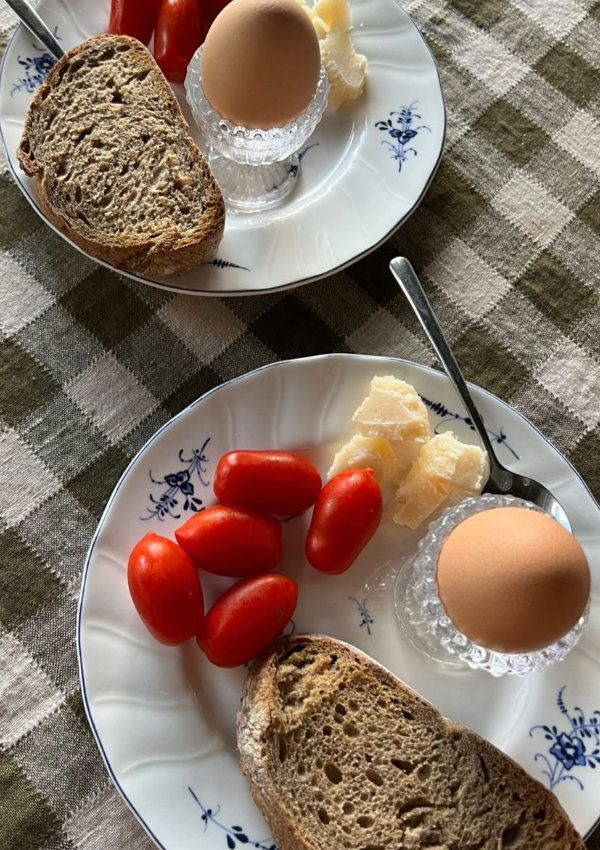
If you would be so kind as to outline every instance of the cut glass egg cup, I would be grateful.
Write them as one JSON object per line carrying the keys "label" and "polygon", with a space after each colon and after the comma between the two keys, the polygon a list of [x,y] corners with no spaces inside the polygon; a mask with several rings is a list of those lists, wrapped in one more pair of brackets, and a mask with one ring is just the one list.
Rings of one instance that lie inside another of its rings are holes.
{"label": "cut glass egg cup", "polygon": [[411,644],[437,661],[458,667],[468,665],[471,669],[484,670],[497,677],[508,674],[521,675],[542,670],[562,660],[580,639],[588,619],[589,605],[573,628],[555,643],[536,651],[521,653],[505,653],[481,646],[459,631],[448,615],[439,596],[436,575],[438,558],[443,544],[452,530],[464,520],[482,511],[499,507],[519,507],[544,513],[536,504],[511,496],[487,494],[482,496],[470,498],[445,511],[441,517],[430,525],[426,535],[421,540],[415,554],[400,570],[396,581],[395,596],[396,615],[401,627]]}
{"label": "cut glass egg cup", "polygon": [[322,65],[315,94],[307,109],[292,122],[272,129],[251,129],[231,123],[216,112],[205,97],[200,74],[202,53],[201,46],[189,64],[185,82],[186,95],[194,117],[205,139],[209,164],[229,208],[243,212],[254,212],[278,206],[296,186],[300,162],[298,153],[317,126],[327,106],[328,87],[326,71]]}

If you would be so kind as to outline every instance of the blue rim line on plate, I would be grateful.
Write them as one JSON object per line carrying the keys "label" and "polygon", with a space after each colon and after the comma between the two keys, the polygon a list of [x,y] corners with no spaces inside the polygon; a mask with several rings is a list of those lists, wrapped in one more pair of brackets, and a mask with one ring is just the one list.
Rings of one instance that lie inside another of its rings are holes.
{"label": "blue rim line on plate", "polygon": [[[230,289],[219,290],[193,289],[179,287],[173,284],[150,280],[146,278],[116,267],[89,255],[70,240],[48,220],[34,198],[27,193],[18,173],[13,168],[0,121],[0,138],[8,168],[15,182],[29,203],[47,225],[78,252],[100,265],[128,278],[156,288],[178,294],[211,297],[240,297],[276,293],[292,289],[333,276],[354,264],[379,248],[407,221],[420,205],[438,170],[444,150],[447,130],[447,110],[438,65],[428,44],[409,14],[405,12],[413,28],[425,46],[431,58],[436,74],[442,103],[443,121],[442,138],[439,154],[427,182],[417,200],[404,216],[378,241],[369,248],[346,261],[320,274],[270,288],[234,290]],[[0,66],[0,87],[1,89],[5,62],[12,42],[22,29],[26,31],[24,25],[20,24],[7,42]]]}
{"label": "blue rim line on plate", "polygon": [[[81,621],[88,571],[97,540],[102,530],[112,504],[117,494],[132,468],[159,436],[176,421],[217,391],[256,374],[278,366],[299,362],[318,362],[335,357],[389,361],[402,365],[415,366],[428,372],[445,377],[445,373],[428,366],[402,358],[346,353],[330,353],[311,357],[279,361],[262,366],[222,383],[208,391],[185,408],[160,427],[136,454],[129,463],[119,479],[103,511],[86,556],[78,605],[76,643],[82,698],[89,724],[111,779],[125,802],[147,833],[162,850],[169,850],[156,836],[134,806],[121,786],[109,760],[94,722],[88,699],[83,665],[81,645]],[[600,510],[600,506],[583,479],[571,463],[536,426],[517,410],[487,390],[469,382],[469,387],[496,401],[523,420],[530,427],[566,462]],[[600,824],[600,814],[593,825],[583,837],[585,841]]]}

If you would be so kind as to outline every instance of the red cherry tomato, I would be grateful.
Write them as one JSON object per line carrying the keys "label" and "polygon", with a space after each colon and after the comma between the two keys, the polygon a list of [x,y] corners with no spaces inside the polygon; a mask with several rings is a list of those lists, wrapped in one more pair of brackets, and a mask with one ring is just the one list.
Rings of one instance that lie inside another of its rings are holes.
{"label": "red cherry tomato", "polygon": [[265,650],[280,633],[293,615],[297,603],[298,585],[291,579],[278,573],[268,573],[244,579],[236,583],[221,596],[209,611],[197,638],[198,644],[212,663],[222,667],[232,667],[245,663]]}
{"label": "red cherry tomato", "polygon": [[127,35],[138,39],[146,45],[150,41],[155,25],[161,0],[111,0],[111,8],[108,33],[119,35]]}
{"label": "red cherry tomato", "polygon": [[275,568],[282,558],[282,524],[271,516],[252,510],[227,505],[216,505],[194,515],[175,531],[177,541],[197,567],[217,575],[239,577],[265,572]]}
{"label": "red cherry tomato", "polygon": [[198,633],[204,618],[203,594],[197,573],[189,557],[175,542],[154,533],[148,533],[132,549],[128,563],[127,574],[130,593],[139,616],[155,638],[165,644],[174,645],[182,643]]}
{"label": "red cherry tomato", "polygon": [[342,472],[332,478],[321,491],[315,506],[306,542],[306,555],[309,562],[320,571],[333,574],[341,573],[348,569],[376,531],[381,519],[383,506],[381,492],[370,469],[355,469]]}
{"label": "red cherry tomato", "polygon": [[187,67],[193,55],[204,39],[204,18],[200,0],[162,0],[156,23],[154,49],[156,61],[168,80],[181,84],[185,78]]}
{"label": "red cherry tomato", "polygon": [[315,503],[321,488],[321,478],[315,466],[300,454],[283,451],[233,451],[224,455],[217,465],[214,481],[214,491],[220,501],[231,504],[240,504],[279,515],[288,516],[302,512]]}

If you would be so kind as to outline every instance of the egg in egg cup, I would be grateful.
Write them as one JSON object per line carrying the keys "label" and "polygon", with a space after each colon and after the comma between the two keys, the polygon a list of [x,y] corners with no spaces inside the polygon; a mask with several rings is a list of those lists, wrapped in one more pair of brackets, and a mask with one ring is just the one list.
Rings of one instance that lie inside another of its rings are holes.
{"label": "egg in egg cup", "polygon": [[396,583],[395,603],[397,619],[406,638],[417,648],[433,659],[446,665],[484,670],[495,676],[522,675],[542,670],[562,660],[580,639],[588,620],[590,589],[589,567],[583,550],[573,535],[536,505],[509,495],[487,494],[467,499],[445,511],[439,519],[431,524],[412,559],[401,566]]}

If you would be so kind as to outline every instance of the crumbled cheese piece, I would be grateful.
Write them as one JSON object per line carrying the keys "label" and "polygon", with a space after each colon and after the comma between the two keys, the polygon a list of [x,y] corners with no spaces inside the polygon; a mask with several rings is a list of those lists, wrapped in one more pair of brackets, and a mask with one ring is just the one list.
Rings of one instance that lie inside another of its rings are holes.
{"label": "crumbled cheese piece", "polygon": [[343,103],[357,99],[362,93],[364,89],[368,64],[366,56],[356,53],[350,36],[351,24],[351,14],[348,0],[318,0],[314,6],[309,6],[302,0],[297,0],[311,19],[320,43],[321,58],[327,73],[329,88],[328,103],[337,110]]}
{"label": "crumbled cheese piece", "polygon": [[360,435],[356,435],[337,452],[328,475],[329,478],[347,469],[372,468],[379,487],[384,487],[397,479],[399,468],[398,460],[392,446],[388,440]]}
{"label": "crumbled cheese piece", "polygon": [[427,443],[422,448],[418,458],[418,464],[423,473],[438,485],[442,484],[457,489],[474,493],[480,493],[488,475],[486,456],[481,448],[461,443],[452,432],[446,432],[435,436]]}
{"label": "crumbled cheese piece", "polygon": [[407,440],[422,443],[426,442],[430,436],[429,418],[424,404],[417,392],[410,384],[391,376],[373,377],[369,394],[354,414],[353,419],[362,435],[388,439],[391,443],[402,443]]}
{"label": "crumbled cheese piece", "polygon": [[439,487],[421,471],[415,463],[404,480],[403,480],[388,507],[387,512],[395,523],[415,529],[437,509],[445,501],[447,494],[447,488]]}

